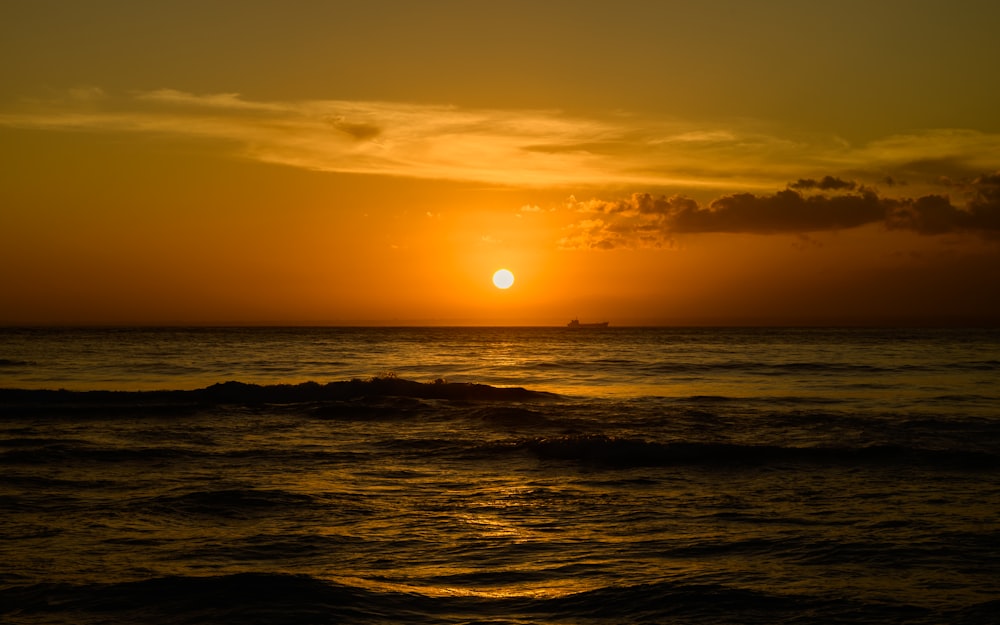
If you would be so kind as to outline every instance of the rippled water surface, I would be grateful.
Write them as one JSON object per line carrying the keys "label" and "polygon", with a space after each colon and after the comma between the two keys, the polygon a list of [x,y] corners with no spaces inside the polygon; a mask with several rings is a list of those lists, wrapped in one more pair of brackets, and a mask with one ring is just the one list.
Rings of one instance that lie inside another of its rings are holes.
{"label": "rippled water surface", "polygon": [[244,329],[0,329],[0,433],[0,618],[11,623],[472,623],[887,623],[990,623],[1000,608],[1000,333],[992,330],[631,329],[577,332],[560,328]]}

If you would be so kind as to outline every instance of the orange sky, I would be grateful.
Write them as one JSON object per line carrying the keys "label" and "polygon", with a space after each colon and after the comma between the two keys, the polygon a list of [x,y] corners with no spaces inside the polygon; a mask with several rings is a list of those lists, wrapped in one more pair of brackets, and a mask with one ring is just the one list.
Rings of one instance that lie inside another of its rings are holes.
{"label": "orange sky", "polygon": [[[616,324],[748,324],[997,323],[1000,316],[1000,87],[992,78],[1000,51],[1000,6],[992,2],[640,2],[302,2],[10,2],[0,5],[0,324],[561,324],[573,317]],[[490,276],[501,266],[518,279],[508,291],[493,287]]]}

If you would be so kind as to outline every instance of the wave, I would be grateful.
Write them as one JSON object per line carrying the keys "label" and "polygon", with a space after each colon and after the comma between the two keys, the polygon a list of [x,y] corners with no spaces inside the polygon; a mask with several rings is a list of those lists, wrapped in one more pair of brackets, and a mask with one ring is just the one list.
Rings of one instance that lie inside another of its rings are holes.
{"label": "wave", "polygon": [[463,623],[485,621],[496,623],[548,623],[584,621],[594,623],[645,622],[712,623],[725,622],[766,623],[834,622],[838,623],[931,622],[986,623],[1000,602],[991,601],[943,611],[902,603],[881,603],[841,597],[800,594],[779,594],[724,585],[666,581],[628,586],[611,586],[560,596],[509,596],[429,595],[414,591],[364,588],[342,582],[326,581],[304,574],[250,572],[212,576],[169,576],[136,581],[82,584],[50,583],[9,587],[0,591],[0,614],[16,619],[26,617],[37,623],[46,616],[82,624],[110,622],[201,623],[267,622],[280,625],[401,622],[418,623]]}
{"label": "wave", "polygon": [[246,518],[276,510],[294,508],[298,509],[315,504],[318,500],[314,496],[274,489],[249,489],[235,488],[230,489],[174,493],[162,495],[144,503],[141,507],[172,514],[225,517],[230,518]]}
{"label": "wave", "polygon": [[744,374],[772,378],[806,376],[811,378],[830,377],[837,379],[852,379],[889,376],[904,374],[936,374],[991,371],[1000,370],[1000,361],[994,359],[923,363],[877,364],[860,362],[800,361],[781,362],[733,359],[706,362],[685,360],[650,360],[615,358],[597,358],[593,359],[561,359],[557,361],[543,361],[527,365],[530,369],[596,372],[625,370],[648,376],[690,376],[693,380],[711,376]]}
{"label": "wave", "polygon": [[0,367],[24,367],[35,366],[36,362],[14,359],[0,358]]}
{"label": "wave", "polygon": [[163,408],[171,409],[184,408],[196,409],[201,407],[229,404],[280,404],[381,397],[406,397],[410,398],[473,401],[521,401],[551,399],[558,396],[551,393],[530,390],[520,387],[500,387],[474,383],[457,383],[440,380],[430,383],[424,383],[388,376],[326,383],[308,382],[297,384],[256,385],[234,381],[218,383],[202,389],[161,391],[92,391],[0,389],[0,413],[17,414],[37,407],[84,411],[91,408],[131,410],[137,408],[147,411]]}
{"label": "wave", "polygon": [[484,422],[507,427],[528,426],[532,428],[553,427],[560,424],[562,420],[554,419],[539,411],[519,406],[496,406],[490,405],[475,410],[470,416]]}
{"label": "wave", "polygon": [[877,444],[859,447],[792,447],[727,443],[680,442],[659,443],[638,439],[619,438],[597,434],[584,434],[553,437],[528,438],[492,446],[495,451],[511,450],[526,451],[542,459],[572,461],[586,464],[619,467],[690,465],[721,468],[738,467],[811,464],[859,466],[868,465],[893,465],[924,466],[962,470],[1000,470],[1000,455],[984,451],[920,449],[897,445]]}
{"label": "wave", "polygon": [[[115,448],[59,445],[34,449],[18,449],[0,453],[0,466],[43,466],[61,463],[97,462],[103,464],[147,464],[151,462],[207,461],[252,458],[262,461],[308,463],[320,466],[330,463],[377,461],[379,456],[415,452],[426,458],[456,456],[470,461],[495,462],[515,453],[527,453],[541,460],[571,462],[596,467],[617,468],[687,466],[713,469],[795,466],[906,467],[962,471],[1000,471],[1000,455],[991,449],[972,449],[968,445],[953,449],[938,449],[874,443],[860,446],[792,446],[684,441],[664,443],[598,434],[568,434],[555,436],[539,436],[469,445],[465,440],[444,438],[414,439],[390,439],[378,444],[376,451],[346,450],[233,450],[215,451],[170,447]],[[216,501],[225,504],[233,493],[222,493]],[[259,501],[252,492],[247,500],[251,504]]]}
{"label": "wave", "polygon": [[207,453],[188,449],[165,447],[97,447],[84,442],[70,445],[64,444],[43,446],[29,449],[17,449],[0,453],[0,465],[12,465],[17,464],[42,466],[82,460],[104,463],[130,463],[144,464],[150,462],[207,457]]}
{"label": "wave", "polygon": [[374,596],[363,590],[324,582],[305,575],[244,573],[207,577],[172,576],[120,583],[74,584],[48,583],[0,590],[0,613],[15,616],[50,614],[73,615],[76,623],[107,622],[107,616],[113,614],[121,622],[190,623],[240,622],[307,623],[333,623],[374,613]]}
{"label": "wave", "polygon": [[168,446],[111,447],[94,445],[84,441],[72,445],[62,444],[4,451],[0,450],[0,466],[22,465],[29,466],[54,466],[71,463],[130,464],[139,465],[160,462],[205,462],[250,459],[276,461],[323,463],[361,462],[368,457],[365,452],[339,449],[334,450],[320,449],[301,450],[293,449],[269,449],[265,450],[249,448],[208,449]]}

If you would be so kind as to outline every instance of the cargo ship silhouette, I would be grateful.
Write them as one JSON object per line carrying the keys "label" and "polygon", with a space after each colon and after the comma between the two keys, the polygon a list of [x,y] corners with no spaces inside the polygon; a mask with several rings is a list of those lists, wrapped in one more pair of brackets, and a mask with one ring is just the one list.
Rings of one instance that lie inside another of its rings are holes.
{"label": "cargo ship silhouette", "polygon": [[607,328],[610,323],[606,321],[602,322],[588,323],[582,323],[577,319],[572,319],[566,326],[573,329],[588,329]]}

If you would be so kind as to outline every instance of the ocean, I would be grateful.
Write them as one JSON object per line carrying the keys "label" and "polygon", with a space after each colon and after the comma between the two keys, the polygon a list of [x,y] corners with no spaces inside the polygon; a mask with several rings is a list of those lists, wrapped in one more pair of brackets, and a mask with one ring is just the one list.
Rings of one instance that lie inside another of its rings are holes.
{"label": "ocean", "polygon": [[0,339],[0,622],[19,624],[386,623],[597,624],[644,623],[996,623],[1000,602],[1000,329],[640,328],[532,328],[1,328]]}

